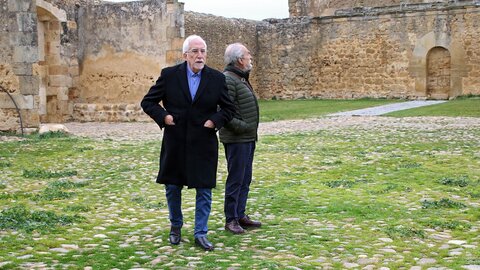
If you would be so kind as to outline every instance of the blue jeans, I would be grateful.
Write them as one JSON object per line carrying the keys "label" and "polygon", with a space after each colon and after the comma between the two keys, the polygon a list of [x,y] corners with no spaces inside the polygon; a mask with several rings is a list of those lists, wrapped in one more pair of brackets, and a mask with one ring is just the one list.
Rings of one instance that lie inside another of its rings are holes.
{"label": "blue jeans", "polygon": [[[211,209],[212,193],[210,188],[196,188],[196,196],[195,219],[194,236],[195,238],[202,237],[206,236],[208,231],[208,221]],[[166,195],[169,212],[169,217],[172,227],[182,228],[183,224],[183,216],[181,208],[181,192],[184,186],[180,186],[167,184],[165,186],[166,191]]]}
{"label": "blue jeans", "polygon": [[252,166],[255,148],[255,142],[248,142],[244,143],[225,143],[224,145],[228,168],[228,174],[226,182],[225,195],[224,210],[227,223],[235,219],[239,219],[245,216],[246,207],[250,185],[252,180]]}

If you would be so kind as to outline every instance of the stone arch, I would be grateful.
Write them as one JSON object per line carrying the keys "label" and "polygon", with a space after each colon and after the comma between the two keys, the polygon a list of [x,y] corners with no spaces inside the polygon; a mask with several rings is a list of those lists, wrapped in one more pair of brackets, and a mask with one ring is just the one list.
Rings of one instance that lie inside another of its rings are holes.
{"label": "stone arch", "polygon": [[62,63],[62,57],[60,51],[61,44],[62,24],[67,21],[66,12],[42,0],[36,0],[37,24],[38,52],[38,62],[34,69],[39,77],[39,116],[41,122],[62,122],[61,106],[63,105],[59,101],[64,101],[68,104],[68,88],[63,81],[58,78],[59,73],[65,73],[69,68]]}
{"label": "stone arch", "polygon": [[[417,41],[410,60],[409,70],[413,77],[415,77],[415,96],[418,98],[440,98],[444,99],[449,98],[453,98],[462,94],[463,85],[461,79],[467,75],[467,71],[465,53],[464,49],[456,42],[451,40],[451,37],[446,33],[438,33],[430,32]],[[429,70],[428,68],[429,54],[435,47],[436,49],[432,51],[445,55],[447,52],[450,56],[450,71],[449,69],[450,78],[448,94],[444,95],[429,96],[428,83],[428,77]]]}

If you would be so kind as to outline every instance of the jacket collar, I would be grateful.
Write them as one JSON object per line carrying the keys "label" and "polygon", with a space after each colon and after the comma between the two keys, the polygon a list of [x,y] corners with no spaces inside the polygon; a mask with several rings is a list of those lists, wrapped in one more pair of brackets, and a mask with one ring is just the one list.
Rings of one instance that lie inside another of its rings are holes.
{"label": "jacket collar", "polygon": [[241,70],[233,65],[230,64],[225,67],[225,71],[229,71],[233,73],[242,78],[244,78],[248,83],[249,77],[250,72],[248,71],[246,72]]}

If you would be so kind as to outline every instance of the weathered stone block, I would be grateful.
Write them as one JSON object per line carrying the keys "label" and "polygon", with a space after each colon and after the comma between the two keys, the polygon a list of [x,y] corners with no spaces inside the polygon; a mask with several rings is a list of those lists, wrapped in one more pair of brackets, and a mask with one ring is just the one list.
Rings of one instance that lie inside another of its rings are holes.
{"label": "weathered stone block", "polygon": [[34,9],[33,4],[34,2],[30,0],[8,0],[8,10],[11,12],[20,12],[33,11]]}
{"label": "weathered stone block", "polygon": [[49,132],[57,132],[70,133],[70,132],[66,126],[61,124],[42,124],[41,126],[40,124],[39,134],[41,134]]}
{"label": "weathered stone block", "polygon": [[72,30],[76,30],[77,28],[77,23],[74,21],[68,21],[67,24],[68,29]]}
{"label": "weathered stone block", "polygon": [[27,13],[21,12],[23,13],[17,13],[16,16],[17,25],[18,29],[16,29],[17,31],[22,32],[36,32],[37,26],[37,18],[35,13]]}
{"label": "weathered stone block", "polygon": [[[68,74],[71,76],[78,76],[80,75],[79,66],[72,66],[68,68]],[[73,85],[73,82],[72,83]]]}
{"label": "weathered stone block", "polygon": [[166,62],[168,65],[172,65],[176,63],[180,60],[182,59],[182,52],[178,50],[170,50],[166,52]]}
{"label": "weathered stone block", "polygon": [[10,97],[6,93],[0,92],[0,108],[5,109],[15,109],[15,103],[18,107],[20,109],[34,109],[34,96],[32,95],[27,95],[15,94],[11,95],[15,102],[14,103]]}
{"label": "weathered stone block", "polygon": [[58,94],[59,88],[62,88],[60,87],[56,87],[50,86],[46,88],[46,96],[57,96]]}
{"label": "weathered stone block", "polygon": [[30,63],[13,63],[12,67],[13,71],[16,75],[26,75],[31,76],[32,74],[32,64]]}
{"label": "weathered stone block", "polygon": [[58,95],[57,95],[59,100],[61,101],[65,101],[69,100],[69,88],[67,87],[58,87]]}
{"label": "weathered stone block", "polygon": [[171,44],[171,48],[173,49],[177,49],[177,47],[180,51],[183,46],[184,39],[182,38],[173,38]]}
{"label": "weathered stone block", "polygon": [[49,77],[49,85],[55,87],[71,87],[72,83],[72,79],[70,76],[64,75],[52,75],[50,76]]}
{"label": "weathered stone block", "polygon": [[58,108],[58,112],[61,114],[68,114],[69,107],[68,106],[68,101],[63,100],[59,100],[57,103]]}
{"label": "weathered stone block", "polygon": [[34,32],[15,32],[11,33],[11,44],[17,46],[29,46],[34,47],[32,46],[37,46],[38,42],[38,38],[36,33]]}
{"label": "weathered stone block", "polygon": [[69,70],[67,66],[57,65],[50,65],[48,69],[50,75],[67,75]]}
{"label": "weathered stone block", "polygon": [[39,89],[39,81],[37,76],[19,76],[19,81],[20,93],[26,95],[38,95]]}
{"label": "weathered stone block", "polygon": [[35,46],[15,46],[14,49],[13,58],[13,62],[15,62],[34,63],[38,61],[38,48]]}
{"label": "weathered stone block", "polygon": [[29,128],[38,128],[40,124],[40,118],[37,110],[28,109],[26,110],[21,110],[21,113],[24,127]]}

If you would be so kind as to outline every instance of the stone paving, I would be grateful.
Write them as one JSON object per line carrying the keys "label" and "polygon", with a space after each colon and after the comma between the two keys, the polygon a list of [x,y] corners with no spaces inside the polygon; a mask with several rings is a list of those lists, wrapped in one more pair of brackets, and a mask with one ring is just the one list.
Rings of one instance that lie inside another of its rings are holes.
{"label": "stone paving", "polygon": [[[340,129],[410,129],[429,130],[480,129],[480,118],[456,117],[416,117],[398,118],[375,116],[335,116],[301,120],[293,120],[262,123],[259,130],[260,140],[262,136],[309,131]],[[161,140],[161,132],[157,125],[153,122],[111,123],[82,123],[72,122],[64,124],[73,135],[89,137],[95,139],[109,139],[122,141],[127,140]],[[397,253],[394,247],[389,246],[393,239],[387,238],[379,238],[374,241],[382,244],[381,255],[370,257],[360,257],[351,261],[343,261],[343,269],[375,269],[371,266],[381,259],[383,253]],[[433,232],[433,237],[441,242],[446,242],[445,249],[449,250],[449,256],[453,257],[465,250],[471,250],[478,249],[477,245],[473,246],[463,240],[456,239],[450,233],[438,232]],[[418,259],[417,265],[407,269],[415,270],[428,269],[447,269],[433,267],[439,259],[426,256]],[[64,245],[48,250],[53,253],[67,253],[72,250],[80,250],[79,246],[73,243]],[[41,263],[32,263],[31,265],[23,264],[28,269],[48,269],[48,265]],[[160,264],[168,255],[160,255],[156,258],[152,258],[151,265]],[[461,269],[480,270],[480,265],[476,264],[463,265]],[[175,249],[167,245],[158,252],[173,253]],[[106,234],[98,233],[93,235],[93,239],[102,239],[109,236]],[[127,240],[126,246],[140,240],[134,236]],[[0,268],[8,266],[9,262],[3,262],[0,258]],[[192,259],[191,267],[195,269],[195,259]],[[327,258],[319,257],[318,262],[323,260],[327,263]],[[105,229],[101,227],[95,227],[100,232]],[[329,224],[318,224],[328,228]],[[385,266],[379,269],[390,269]],[[324,269],[333,269],[328,268],[326,264]],[[222,247],[220,242],[218,247]]]}
{"label": "stone paving", "polygon": [[[404,128],[439,129],[480,127],[480,118],[460,117],[412,117],[398,118],[375,116],[338,116],[336,117],[330,117],[316,118],[301,120],[291,120],[261,123],[259,129],[259,135],[274,135],[284,133],[289,133],[309,131],[348,128]],[[99,139],[128,140],[150,140],[161,139],[162,132],[154,122],[104,123],[106,122],[85,123],[71,122],[65,124],[69,131],[73,134],[81,136]]]}
{"label": "stone paving", "polygon": [[438,104],[446,102],[445,100],[416,100],[412,101],[390,104],[379,106],[369,108],[350,111],[344,112],[340,112],[331,114],[328,116],[377,116],[392,112],[397,111],[427,106]]}

